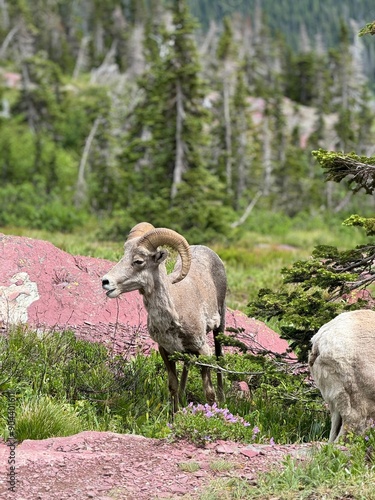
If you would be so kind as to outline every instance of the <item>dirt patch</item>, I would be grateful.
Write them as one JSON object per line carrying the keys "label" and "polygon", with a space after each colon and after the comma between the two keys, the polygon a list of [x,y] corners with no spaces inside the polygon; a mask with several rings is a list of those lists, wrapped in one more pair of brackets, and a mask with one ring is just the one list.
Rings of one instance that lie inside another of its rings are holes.
{"label": "dirt patch", "polygon": [[[182,441],[171,443],[167,440],[149,439],[141,436],[89,431],[65,438],[52,438],[38,441],[26,440],[16,448],[16,484],[14,493],[8,490],[9,468],[7,464],[9,449],[4,443],[0,444],[0,499],[32,500],[67,499],[73,498],[77,500],[93,498],[100,500],[118,499],[135,500],[149,500],[179,498],[186,496],[197,499],[202,488],[215,478],[224,477],[240,477],[254,484],[259,472],[265,472],[276,464],[280,464],[284,457],[289,454],[303,459],[311,449],[311,445],[249,445],[220,441],[208,445],[204,448],[199,448],[189,443]],[[225,467],[221,467],[225,460]]]}

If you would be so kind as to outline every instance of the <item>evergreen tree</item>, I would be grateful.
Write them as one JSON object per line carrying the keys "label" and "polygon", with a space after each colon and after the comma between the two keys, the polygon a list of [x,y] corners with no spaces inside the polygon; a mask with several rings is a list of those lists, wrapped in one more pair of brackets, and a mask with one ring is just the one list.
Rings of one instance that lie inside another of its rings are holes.
{"label": "evergreen tree", "polygon": [[[216,185],[220,192],[220,185],[208,170],[204,154],[208,139],[204,127],[208,119],[207,112],[203,107],[204,91],[205,87],[200,77],[200,64],[193,33],[197,25],[191,17],[183,0],[175,0],[172,7],[173,21],[172,29],[168,30],[163,25],[149,26],[147,33],[152,33],[152,37],[146,35],[146,59],[149,65],[140,82],[143,92],[142,98],[134,110],[133,122],[128,133],[127,145],[120,158],[123,168],[123,177],[126,190],[119,203],[134,220],[152,220],[156,226],[170,224],[186,232],[195,225],[201,232],[212,224],[212,217],[207,209],[207,204],[214,203],[216,211],[222,203],[217,196],[206,194],[211,191],[210,185]],[[186,206],[187,200],[189,204],[189,213],[194,213],[194,217],[187,217]]]}

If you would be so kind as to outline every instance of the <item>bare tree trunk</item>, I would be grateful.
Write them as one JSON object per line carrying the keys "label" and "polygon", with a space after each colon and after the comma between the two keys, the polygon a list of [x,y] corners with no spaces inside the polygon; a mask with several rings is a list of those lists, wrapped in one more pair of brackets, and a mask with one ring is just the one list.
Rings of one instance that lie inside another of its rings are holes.
{"label": "bare tree trunk", "polygon": [[19,29],[19,25],[17,24],[9,31],[2,44],[0,48],[0,58],[3,58],[9,45]]}
{"label": "bare tree trunk", "polygon": [[118,68],[114,61],[115,61],[115,57],[118,43],[116,39],[112,43],[110,48],[106,54],[103,61],[99,67],[91,71],[91,76],[90,83],[99,83],[103,80],[108,80],[109,75],[118,74]]}
{"label": "bare tree trunk", "polygon": [[98,21],[95,27],[94,34],[94,50],[95,56],[99,57],[100,56],[104,53],[104,31],[103,26],[101,21]]}
{"label": "bare tree trunk", "polygon": [[76,79],[85,65],[86,55],[86,51],[87,47],[90,37],[88,36],[84,36],[81,40],[80,46],[76,62],[73,73],[73,79]]}
{"label": "bare tree trunk", "polygon": [[10,25],[10,21],[9,17],[8,8],[5,0],[0,0],[0,8],[2,20],[2,27],[5,31],[6,30],[8,29]]}
{"label": "bare tree trunk", "polygon": [[33,101],[30,95],[31,83],[30,79],[27,65],[23,62],[21,65],[21,73],[22,77],[21,79],[22,85],[24,92],[27,109],[27,118],[28,124],[33,133],[37,133],[37,128],[38,114],[33,103]]}
{"label": "bare tree trunk", "polygon": [[184,169],[184,151],[182,135],[182,131],[183,123],[185,115],[183,107],[183,97],[182,93],[181,84],[178,80],[176,90],[176,106],[177,110],[176,125],[176,133],[175,137],[176,141],[176,149],[175,164],[173,174],[173,181],[171,191],[171,199],[173,200],[177,193],[178,186],[181,182]]}
{"label": "bare tree trunk", "polygon": [[137,23],[134,28],[129,42],[129,67],[126,71],[132,76],[139,76],[144,72],[145,68],[144,45],[144,27],[141,23]]}
{"label": "bare tree trunk", "polygon": [[87,184],[85,178],[85,169],[90,151],[92,144],[96,134],[97,130],[102,118],[101,117],[97,117],[94,122],[94,123],[86,140],[84,148],[79,167],[77,184],[76,185],[75,202],[75,206],[78,207],[82,205],[86,198],[87,188]]}
{"label": "bare tree trunk", "polygon": [[[238,159],[236,163],[238,162],[237,169],[237,183],[235,197],[235,209],[238,210],[240,201],[245,188],[246,176],[245,172],[246,144],[246,132],[244,127],[242,123],[241,129],[239,140],[239,146],[237,154]],[[242,122],[245,120],[242,118]]]}
{"label": "bare tree trunk", "polygon": [[272,161],[271,138],[271,132],[269,126],[269,121],[268,117],[265,117],[263,127],[263,153],[264,175],[264,187],[263,191],[266,196],[270,193],[272,181]]}
{"label": "bare tree trunk", "polygon": [[216,23],[212,20],[211,19],[209,29],[205,38],[199,50],[199,51],[201,55],[202,56],[206,55],[211,45],[215,38],[217,31],[217,27]]}
{"label": "bare tree trunk", "polygon": [[225,75],[223,84],[224,86],[223,91],[224,111],[225,133],[226,157],[226,173],[227,191],[229,194],[232,190],[232,131],[230,113],[230,99],[229,84]]}

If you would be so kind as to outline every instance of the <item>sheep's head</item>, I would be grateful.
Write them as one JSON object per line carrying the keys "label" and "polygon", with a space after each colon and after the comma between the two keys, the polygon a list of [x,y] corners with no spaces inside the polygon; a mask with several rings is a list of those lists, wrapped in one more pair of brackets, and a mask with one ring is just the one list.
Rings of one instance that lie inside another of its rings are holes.
{"label": "sheep's head", "polygon": [[176,249],[180,255],[182,264],[179,275],[174,279],[173,283],[176,283],[185,278],[189,271],[191,262],[191,255],[189,245],[184,237],[172,230],[165,228],[154,228],[151,224],[145,223],[140,223],[133,227],[129,234],[124,246],[124,256],[102,279],[102,286],[107,292],[107,296],[114,299],[123,293],[138,290],[142,292],[148,289],[159,272],[159,266],[164,262],[168,255],[167,251],[162,249],[158,251],[158,247],[162,245],[168,245]]}

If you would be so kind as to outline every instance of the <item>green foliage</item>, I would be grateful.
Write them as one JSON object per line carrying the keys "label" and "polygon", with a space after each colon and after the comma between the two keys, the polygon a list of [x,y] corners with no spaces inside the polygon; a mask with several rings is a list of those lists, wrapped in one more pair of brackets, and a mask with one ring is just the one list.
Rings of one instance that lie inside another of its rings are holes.
{"label": "green foliage", "polygon": [[321,66],[321,55],[319,56],[314,52],[293,54],[288,61],[287,69],[288,73],[285,84],[285,94],[294,101],[308,106],[316,104],[317,95],[318,89],[316,85],[317,75],[318,71]]}
{"label": "green foliage", "polygon": [[293,363],[281,361],[277,359],[270,360],[260,355],[244,354],[246,355],[227,354],[224,358],[222,365],[230,371],[226,376],[227,382],[246,381],[250,390],[249,397],[243,397],[228,387],[226,404],[229,410],[233,413],[237,412],[253,425],[258,427],[264,440],[280,443],[303,441],[319,440],[326,435],[329,429],[329,420],[327,412],[324,408],[319,393],[309,385],[306,379],[306,373],[295,368]]}
{"label": "green foliage", "polygon": [[[166,437],[171,431],[167,425],[170,413],[166,372],[161,356],[154,352],[147,356],[137,356],[130,360],[114,357],[103,346],[76,339],[71,332],[36,333],[20,327],[9,332],[0,338],[0,427],[6,436],[7,390],[16,393],[16,409],[20,427],[18,440],[34,436],[65,435],[82,430],[111,430],[115,432],[133,432],[149,437]],[[316,393],[306,385],[305,375],[292,373],[287,365],[279,365],[260,356],[228,354],[219,362],[225,375],[226,408],[219,409],[215,406],[210,410],[215,418],[211,419],[206,415],[208,407],[197,403],[204,400],[199,362],[208,362],[215,367],[216,359],[191,358],[187,392],[188,410],[180,412],[174,423],[173,432],[176,437],[184,437],[200,443],[207,441],[206,437],[252,441],[273,439],[280,443],[321,437],[326,431],[326,414]],[[237,392],[232,390],[232,383],[245,380],[249,384],[251,398],[241,398]],[[50,426],[44,426],[45,419],[51,419]]]}
{"label": "green foliage", "polygon": [[349,226],[357,226],[362,227],[365,229],[367,236],[375,236],[375,218],[365,218],[360,216],[356,214],[353,214],[347,219],[343,222],[344,225]]}
{"label": "green foliage", "polygon": [[[40,411],[53,412],[55,407],[47,402],[45,398],[52,398],[56,403],[56,413],[60,416],[62,405],[66,405],[78,416],[83,428],[143,433],[150,436],[161,436],[167,432],[166,423],[168,416],[168,409],[164,402],[168,400],[168,392],[165,379],[165,369],[161,359],[154,354],[146,358],[140,356],[131,361],[126,361],[121,358],[111,356],[104,346],[79,340],[71,332],[38,334],[20,327],[0,338],[0,386],[2,390],[12,390],[20,395],[20,405],[23,400],[28,404],[29,399],[34,401],[28,414],[33,422],[33,414]],[[4,415],[6,410],[4,397],[1,403],[0,413]],[[26,421],[24,429],[30,428]]]}
{"label": "green foliage", "polygon": [[373,23],[368,23],[362,28],[361,29],[358,34],[359,36],[363,36],[367,34],[375,35],[375,22],[371,22]]}
{"label": "green foliage", "polygon": [[362,187],[367,194],[372,194],[375,188],[375,177],[374,173],[375,157],[358,156],[354,153],[349,153],[345,154],[321,149],[316,151],[312,151],[312,155],[315,157],[325,171],[326,175],[326,180],[331,180],[336,182],[340,182],[347,177],[349,177],[348,184],[354,192],[358,192]]}
{"label": "green foliage", "polygon": [[372,267],[375,259],[374,245],[361,245],[350,251],[339,251],[336,247],[324,246],[317,246],[310,260],[295,262],[290,269],[282,269],[284,287],[276,292],[266,288],[259,291],[258,298],[249,304],[249,315],[268,319],[275,318],[279,320],[279,325],[282,337],[288,340],[292,349],[296,351],[300,359],[306,362],[308,352],[310,348],[310,339],[322,325],[344,310],[357,309],[366,306],[362,300],[351,304],[344,301],[344,297],[350,290],[370,285],[374,277],[363,276],[363,272]]}
{"label": "green foliage", "polygon": [[[225,407],[197,404],[196,401],[202,401],[203,396],[199,371],[200,363],[205,363],[213,367],[218,366],[217,360],[200,356],[198,360],[190,357],[190,372],[187,389],[189,405],[180,411],[176,416],[171,429],[175,437],[188,439],[199,444],[215,439],[228,439],[249,442],[253,441],[284,443],[302,441],[319,440],[328,433],[329,427],[328,413],[324,408],[318,391],[312,388],[306,381],[306,373],[302,370],[296,370],[293,364],[276,358],[271,360],[258,353],[256,356],[249,353],[243,344],[236,342],[228,342],[225,336],[223,345],[233,345],[243,353],[226,354],[218,363],[224,374],[225,385],[224,390],[226,396]],[[249,393],[242,393],[235,390],[236,382],[245,381],[249,388]],[[188,355],[178,356],[174,359],[185,359]]]}
{"label": "green foliage", "polygon": [[171,208],[168,214],[169,224],[174,226],[177,230],[186,236],[191,244],[202,244],[207,243],[228,234],[230,222],[233,221],[234,213],[230,207],[226,206],[225,202],[224,187],[222,183],[209,172],[202,168],[193,168],[190,172],[186,173],[184,177],[185,182],[180,186]]}
{"label": "green foliage", "polygon": [[374,471],[373,441],[374,436],[372,428],[365,437],[361,436],[354,437],[346,444],[345,448],[334,445],[318,445],[297,450],[295,454],[287,455],[283,462],[258,475],[256,484],[250,484],[248,480],[233,478],[216,480],[205,486],[204,491],[199,492],[199,500],[214,500],[223,499],[228,500],[251,499],[269,499],[277,498],[281,500],[306,499],[314,498],[337,499],[350,498],[374,500],[373,483],[375,478]]}
{"label": "green foliage", "polygon": [[76,227],[82,225],[87,218],[87,214],[81,210],[75,210],[64,202],[62,198],[57,195],[50,195],[43,193],[43,187],[40,183],[40,192],[35,185],[25,182],[17,186],[10,184],[4,187],[0,188],[0,196],[3,202],[0,208],[0,225],[9,226],[27,227],[35,229],[43,229],[49,231],[55,231],[70,232]]}
{"label": "green foliage", "polygon": [[26,439],[45,439],[51,437],[72,435],[84,430],[82,423],[72,406],[62,402],[55,401],[46,395],[39,397],[34,397],[27,400],[20,401],[16,403],[17,410],[16,415],[15,437],[19,441]]}
{"label": "green foliage", "polygon": [[[331,213],[342,200],[342,190],[335,188],[328,198],[320,185],[320,174],[314,169],[302,143],[306,138],[313,148],[325,144],[325,113],[339,113],[340,146],[354,142],[365,153],[371,144],[372,114],[368,104],[371,97],[361,78],[353,78],[353,58],[349,49],[350,39],[336,14],[337,5],[331,2],[322,9],[300,2],[291,5],[283,0],[276,8],[268,0],[257,6],[254,0],[206,5],[204,11],[194,2],[125,2],[120,9],[117,0],[110,0],[104,4],[88,0],[86,9],[76,9],[73,2],[54,2],[22,0],[8,7],[9,19],[0,29],[4,42],[4,70],[19,74],[20,86],[2,83],[0,93],[4,104],[0,116],[0,176],[2,189],[22,189],[34,185],[39,198],[33,211],[31,200],[16,217],[13,203],[3,204],[0,223],[55,230],[68,230],[84,223],[84,216],[95,218],[103,236],[121,238],[134,223],[147,219],[156,225],[177,227],[187,231],[193,241],[202,242],[231,236],[231,226],[258,197],[260,209],[295,216],[301,211],[312,214],[327,210]],[[285,37],[309,38],[314,34],[306,12],[324,28],[324,42],[335,46],[335,50],[314,51],[306,39],[302,50],[288,48],[284,37],[275,31],[276,23],[286,29]],[[223,29],[201,53],[196,47],[203,34],[189,12],[188,5],[204,20],[208,14],[223,20]],[[319,115],[315,133],[308,138],[303,136],[303,124],[289,128],[289,115],[296,117],[300,109],[283,96],[317,109],[305,110]],[[233,8],[246,13],[253,8],[256,28],[248,33],[249,41],[240,50],[236,41],[242,34],[242,21],[233,23]],[[346,4],[345,18],[353,18],[369,0],[356,0],[356,6]],[[265,98],[265,110],[255,111],[259,97]],[[164,22],[166,9],[173,15],[172,23],[167,26]],[[63,207],[81,207],[77,219],[72,208],[72,215]],[[145,37],[141,38],[139,26],[145,26]],[[25,28],[20,41],[19,23]],[[360,205],[371,211],[371,206],[361,201]],[[345,103],[346,87],[351,98]],[[8,191],[0,194],[8,201]]]}
{"label": "green foliage", "polygon": [[[349,292],[369,288],[375,281],[374,267],[375,261],[375,245],[370,241],[351,250],[341,251],[332,246],[322,245],[316,247],[310,260],[295,262],[290,269],[282,269],[284,287],[276,292],[266,289],[259,290],[258,299],[249,303],[249,314],[266,318],[277,318],[280,323],[282,337],[290,341],[291,348],[297,352],[301,360],[306,361],[312,335],[325,323],[344,310],[355,309],[369,306],[365,299],[347,300]],[[347,176],[352,176],[349,182],[355,182],[353,192],[363,188],[371,195],[375,187],[374,158],[360,157],[352,153],[345,155],[320,149],[312,152],[327,172],[327,178],[339,182]],[[347,226],[359,226],[365,228],[367,235],[373,235],[373,218],[367,219],[357,215],[353,215],[343,223]]]}

